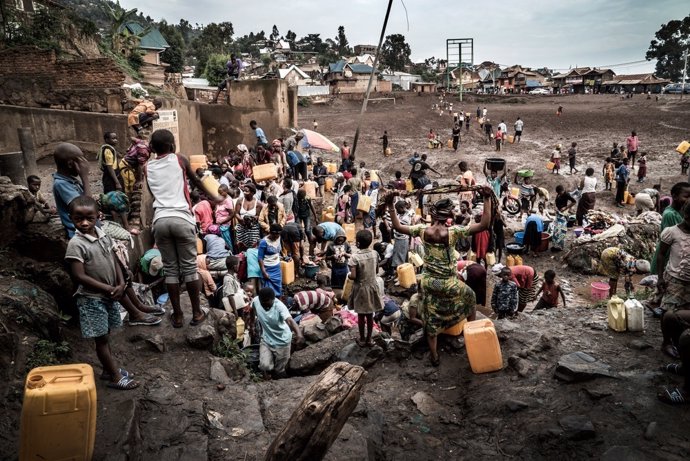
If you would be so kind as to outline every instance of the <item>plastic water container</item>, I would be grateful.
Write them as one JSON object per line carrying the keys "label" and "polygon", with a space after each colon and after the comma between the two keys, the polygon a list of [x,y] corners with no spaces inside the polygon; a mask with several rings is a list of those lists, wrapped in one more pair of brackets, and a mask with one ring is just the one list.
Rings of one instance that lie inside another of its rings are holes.
{"label": "plastic water container", "polygon": [[206,155],[191,155],[189,158],[191,167],[193,172],[197,172],[195,171],[199,168],[207,169],[207,159]]}
{"label": "plastic water container", "polygon": [[252,170],[253,174],[253,178],[255,182],[259,182],[271,180],[277,178],[277,172],[276,165],[272,163],[267,163],[269,164],[265,164],[254,166]]}
{"label": "plastic water container", "polygon": [[411,287],[416,284],[416,276],[413,264],[408,263],[404,263],[399,265],[396,270],[398,279],[400,286],[407,289]]}
{"label": "plastic water container", "polygon": [[494,253],[492,252],[488,252],[485,256],[486,263],[488,266],[492,266],[496,264],[496,257]]}
{"label": "plastic water container", "polygon": [[414,186],[412,181],[411,179],[407,179],[405,180],[406,188],[407,192],[411,192],[414,190]]}
{"label": "plastic water container", "polygon": [[511,267],[515,265],[515,260],[513,256],[512,255],[508,255],[506,258],[506,265],[507,267]]}
{"label": "plastic water container", "polygon": [[456,324],[448,328],[441,332],[443,334],[454,336],[458,336],[462,334],[464,326],[467,322],[467,321],[468,320],[464,319],[463,320]]}
{"label": "plastic water container", "polygon": [[91,460],[95,441],[97,402],[94,374],[91,366],[86,363],[35,368],[30,371],[27,377],[22,408],[21,423],[20,460]]}
{"label": "plastic water container", "polygon": [[198,237],[196,239],[196,246],[198,255],[203,254],[204,254],[204,245],[202,240]]}
{"label": "plastic water container", "polygon": [[524,240],[524,235],[525,233],[521,231],[522,232],[517,232],[513,235],[515,242],[521,245],[523,244]]}
{"label": "plastic water container", "polygon": [[608,298],[609,292],[610,287],[608,283],[602,282],[592,282],[591,285],[591,296],[592,300],[596,301],[605,300]]}
{"label": "plastic water container", "polygon": [[212,197],[218,195],[218,191],[220,184],[212,175],[205,175],[201,180],[202,185],[204,190],[208,196]]}
{"label": "plastic water container", "polygon": [[515,198],[517,198],[519,197],[520,189],[514,187],[510,189],[511,196]]}
{"label": "plastic water container", "polygon": [[618,332],[622,332],[626,330],[626,308],[623,300],[617,296],[614,295],[608,302],[607,307],[608,324],[611,329]]}
{"label": "plastic water container", "polygon": [[329,174],[335,174],[337,171],[337,164],[335,163],[329,162],[331,163],[324,162],[325,167],[326,166],[328,175]]}
{"label": "plastic water container", "polygon": [[514,266],[519,266],[523,265],[523,258],[519,255],[515,255],[514,258]]}
{"label": "plastic water container", "polygon": [[360,194],[357,207],[357,210],[365,213],[369,213],[372,203],[371,196],[365,195]]}
{"label": "plastic water container", "polygon": [[352,291],[353,284],[353,280],[346,276],[345,281],[343,286],[341,298],[347,303],[349,300],[350,295]]}
{"label": "plastic water container", "polygon": [[236,339],[242,339],[244,335],[245,329],[245,323],[243,319],[242,318],[238,318],[236,322],[236,330],[237,332]]}
{"label": "plastic water container", "polygon": [[310,199],[316,198],[316,183],[312,181],[308,181],[303,184],[303,187],[306,193],[307,197],[312,198]]}
{"label": "plastic water container", "polygon": [[332,177],[326,177],[325,180],[324,187],[325,191],[332,191],[333,187],[334,181]]}
{"label": "plastic water container", "polygon": [[321,219],[322,217],[321,222],[334,222],[335,220],[335,215],[326,211],[323,211],[322,214]]}
{"label": "plastic water container", "polygon": [[625,306],[627,331],[636,332],[644,331],[644,307],[637,299],[632,298],[626,300],[624,304]]}
{"label": "plastic water container", "polygon": [[355,242],[356,231],[354,223],[346,223],[342,226],[346,233],[347,241],[351,243]]}
{"label": "plastic water container", "polygon": [[282,279],[282,283],[286,285],[295,282],[295,271],[294,260],[291,259],[290,261],[280,261]]}
{"label": "plastic water container", "polygon": [[685,154],[690,148],[690,142],[686,141],[682,141],[678,146],[676,149],[676,151],[680,154]]}
{"label": "plastic water container", "polygon": [[500,346],[493,322],[489,319],[482,319],[465,323],[463,331],[467,353],[472,372],[477,374],[491,372],[499,370],[503,368],[502,355]]}

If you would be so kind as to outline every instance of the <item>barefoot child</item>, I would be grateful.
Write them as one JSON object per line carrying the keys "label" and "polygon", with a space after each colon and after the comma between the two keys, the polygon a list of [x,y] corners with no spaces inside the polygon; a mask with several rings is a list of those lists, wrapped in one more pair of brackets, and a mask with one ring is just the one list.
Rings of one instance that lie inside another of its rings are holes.
{"label": "barefoot child", "polygon": [[615,168],[612,157],[607,158],[604,166],[602,172],[604,178],[605,184],[605,190],[612,190],[612,184],[614,180],[614,176]]}
{"label": "barefoot child", "polygon": [[646,152],[642,152],[639,159],[638,160],[638,182],[644,182],[646,178],[647,174],[647,165]]}
{"label": "barefoot child", "polygon": [[537,297],[541,293],[542,295],[534,309],[536,310],[541,309],[547,309],[557,307],[558,303],[558,296],[560,295],[563,301],[563,307],[566,307],[566,301],[564,293],[559,283],[555,282],[556,274],[554,270],[547,270],[544,274],[544,281],[537,293]]}
{"label": "barefoot child", "polygon": [[130,390],[139,386],[130,373],[116,366],[109,344],[108,336],[111,330],[122,325],[119,308],[116,301],[122,298],[126,287],[123,275],[114,253],[112,240],[95,226],[98,214],[97,204],[93,198],[83,195],[71,200],[69,207],[70,218],[75,227],[75,235],[69,242],[66,252],[65,259],[70,265],[72,276],[79,284],[75,297],[79,312],[82,336],[95,339],[97,356],[103,367],[102,378],[109,380],[108,387],[123,390]]}
{"label": "barefoot child", "polygon": [[[352,255],[348,264],[350,268],[349,278],[354,281],[348,304],[358,314],[359,338],[356,343],[361,347],[369,347],[373,346],[371,339],[373,328],[373,314],[382,309],[382,295],[379,291],[376,279],[378,268],[378,254],[370,248],[372,241],[372,233],[367,230],[359,230],[356,235],[356,245],[359,251]],[[365,334],[365,322],[366,324],[366,337]]]}

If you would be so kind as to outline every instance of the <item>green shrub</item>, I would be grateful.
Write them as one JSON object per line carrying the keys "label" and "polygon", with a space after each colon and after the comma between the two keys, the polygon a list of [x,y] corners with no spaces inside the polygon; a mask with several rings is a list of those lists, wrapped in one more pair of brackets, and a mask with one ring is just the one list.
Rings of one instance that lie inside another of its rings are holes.
{"label": "green shrub", "polygon": [[209,82],[209,86],[218,86],[227,76],[226,64],[230,59],[230,55],[224,54],[211,54],[208,58],[204,71],[204,76]]}
{"label": "green shrub", "polygon": [[71,350],[69,344],[65,341],[57,343],[47,340],[40,340],[35,343],[32,351],[28,354],[27,361],[27,369],[30,370],[37,367],[43,366],[56,365],[62,363],[71,356]]}

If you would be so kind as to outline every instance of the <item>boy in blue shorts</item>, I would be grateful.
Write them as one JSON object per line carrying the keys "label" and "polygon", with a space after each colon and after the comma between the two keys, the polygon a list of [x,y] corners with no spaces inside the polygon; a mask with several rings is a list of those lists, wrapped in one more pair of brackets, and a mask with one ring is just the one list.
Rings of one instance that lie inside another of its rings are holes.
{"label": "boy in blue shorts", "polygon": [[139,386],[130,373],[116,366],[111,351],[108,338],[109,331],[122,325],[118,304],[116,303],[124,294],[126,287],[123,275],[113,250],[113,242],[103,231],[96,227],[98,209],[96,201],[91,197],[83,195],[75,198],[69,204],[70,218],[75,227],[75,234],[68,244],[65,259],[70,265],[72,276],[79,286],[75,295],[80,317],[80,323],[83,337],[95,339],[97,356],[103,367],[102,379],[109,381],[108,387],[123,390],[130,390]]}

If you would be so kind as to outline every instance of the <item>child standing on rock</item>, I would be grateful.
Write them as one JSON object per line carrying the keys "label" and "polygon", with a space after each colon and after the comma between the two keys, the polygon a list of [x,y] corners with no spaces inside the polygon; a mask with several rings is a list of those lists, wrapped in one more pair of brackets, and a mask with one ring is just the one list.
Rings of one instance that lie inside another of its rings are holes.
{"label": "child standing on rock", "polygon": [[612,185],[614,181],[615,173],[615,167],[613,161],[614,160],[610,157],[606,159],[602,172],[604,178],[605,186],[605,190],[612,190]]}
{"label": "child standing on rock", "polygon": [[[382,295],[379,291],[376,276],[378,269],[378,254],[370,248],[372,241],[372,233],[367,230],[359,230],[356,235],[356,245],[359,251],[352,255],[348,263],[350,270],[348,277],[354,282],[351,294],[347,304],[358,313],[359,338],[356,343],[361,347],[369,347],[373,346],[371,339],[373,328],[373,314],[382,309]],[[366,337],[365,334],[365,322],[366,324]]]}
{"label": "child standing on rock", "polygon": [[98,209],[96,201],[89,196],[82,195],[72,200],[69,206],[70,218],[75,227],[75,235],[69,242],[64,259],[70,264],[72,276],[79,285],[75,298],[79,313],[82,334],[84,338],[94,338],[98,357],[103,367],[102,378],[107,379],[109,387],[121,390],[130,390],[139,386],[130,373],[116,366],[109,343],[109,334],[111,330],[122,326],[118,301],[124,295],[126,287],[122,272],[113,251],[113,242],[103,231],[96,227]]}
{"label": "child standing on rock", "polygon": [[534,309],[534,310],[543,309],[557,308],[559,293],[563,301],[563,307],[566,307],[566,301],[564,293],[560,284],[555,281],[556,277],[555,271],[551,270],[547,270],[544,274],[544,281],[537,293],[537,297],[541,293],[542,295]]}

